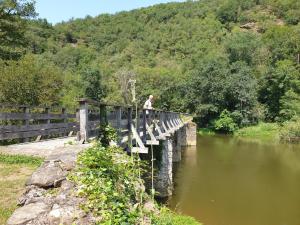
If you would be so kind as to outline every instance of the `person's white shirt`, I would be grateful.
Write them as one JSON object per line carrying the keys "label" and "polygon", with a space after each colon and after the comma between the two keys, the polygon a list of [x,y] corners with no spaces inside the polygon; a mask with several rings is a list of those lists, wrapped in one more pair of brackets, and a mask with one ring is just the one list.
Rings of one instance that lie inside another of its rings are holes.
{"label": "person's white shirt", "polygon": [[145,102],[144,107],[144,109],[152,109],[152,103],[150,99],[149,99]]}
{"label": "person's white shirt", "polygon": [[[151,97],[149,97],[149,98],[145,103],[143,108],[145,109],[149,109],[149,110],[152,109],[153,109],[152,106]],[[149,111],[147,110],[146,111],[147,116],[149,113]]]}

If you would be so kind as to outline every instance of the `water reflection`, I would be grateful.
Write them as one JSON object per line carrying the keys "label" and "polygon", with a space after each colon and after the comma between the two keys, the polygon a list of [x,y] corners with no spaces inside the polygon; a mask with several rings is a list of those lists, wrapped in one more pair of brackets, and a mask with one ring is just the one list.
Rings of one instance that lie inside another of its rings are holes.
{"label": "water reflection", "polygon": [[295,145],[255,142],[228,137],[219,137],[198,137],[198,144],[197,149],[189,148],[184,151],[183,160],[176,171],[175,180],[175,193],[169,203],[170,207],[178,211],[195,217],[206,225],[300,225],[300,145]]}

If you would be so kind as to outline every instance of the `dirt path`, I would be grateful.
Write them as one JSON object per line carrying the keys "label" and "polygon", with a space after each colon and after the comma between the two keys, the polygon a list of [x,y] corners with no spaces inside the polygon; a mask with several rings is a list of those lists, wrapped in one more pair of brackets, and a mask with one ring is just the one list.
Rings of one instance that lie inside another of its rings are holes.
{"label": "dirt path", "polygon": [[55,155],[65,153],[71,152],[75,152],[77,153],[86,148],[90,146],[89,144],[81,144],[76,141],[76,138],[72,137],[67,137],[69,138],[63,138],[43,141],[30,143],[18,144],[7,146],[0,146],[0,153],[11,154],[17,154],[35,156],[46,158],[47,158],[51,155]]}

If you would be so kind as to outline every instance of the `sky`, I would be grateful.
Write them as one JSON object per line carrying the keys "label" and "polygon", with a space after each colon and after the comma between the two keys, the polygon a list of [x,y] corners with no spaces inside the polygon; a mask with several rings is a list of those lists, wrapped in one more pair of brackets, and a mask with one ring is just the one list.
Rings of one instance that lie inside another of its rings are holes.
{"label": "sky", "polygon": [[145,7],[161,3],[174,2],[181,2],[185,0],[36,0],[36,10],[39,15],[39,18],[46,18],[49,22],[53,24],[64,21],[67,21],[72,18],[83,18],[88,15],[92,16],[96,16],[103,13],[109,13],[111,14],[122,11],[126,11],[138,8]]}

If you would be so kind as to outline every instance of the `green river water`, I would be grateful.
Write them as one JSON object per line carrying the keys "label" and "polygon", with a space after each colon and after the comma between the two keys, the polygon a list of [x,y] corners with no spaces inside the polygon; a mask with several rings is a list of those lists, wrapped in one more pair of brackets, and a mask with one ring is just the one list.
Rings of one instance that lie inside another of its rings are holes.
{"label": "green river water", "polygon": [[205,225],[300,225],[300,145],[271,143],[249,140],[243,140],[227,136],[215,136],[209,137],[198,136],[197,143],[197,147],[190,147],[184,150],[182,160],[176,167],[174,178],[174,194],[168,203],[170,208],[180,213],[194,217]]}

